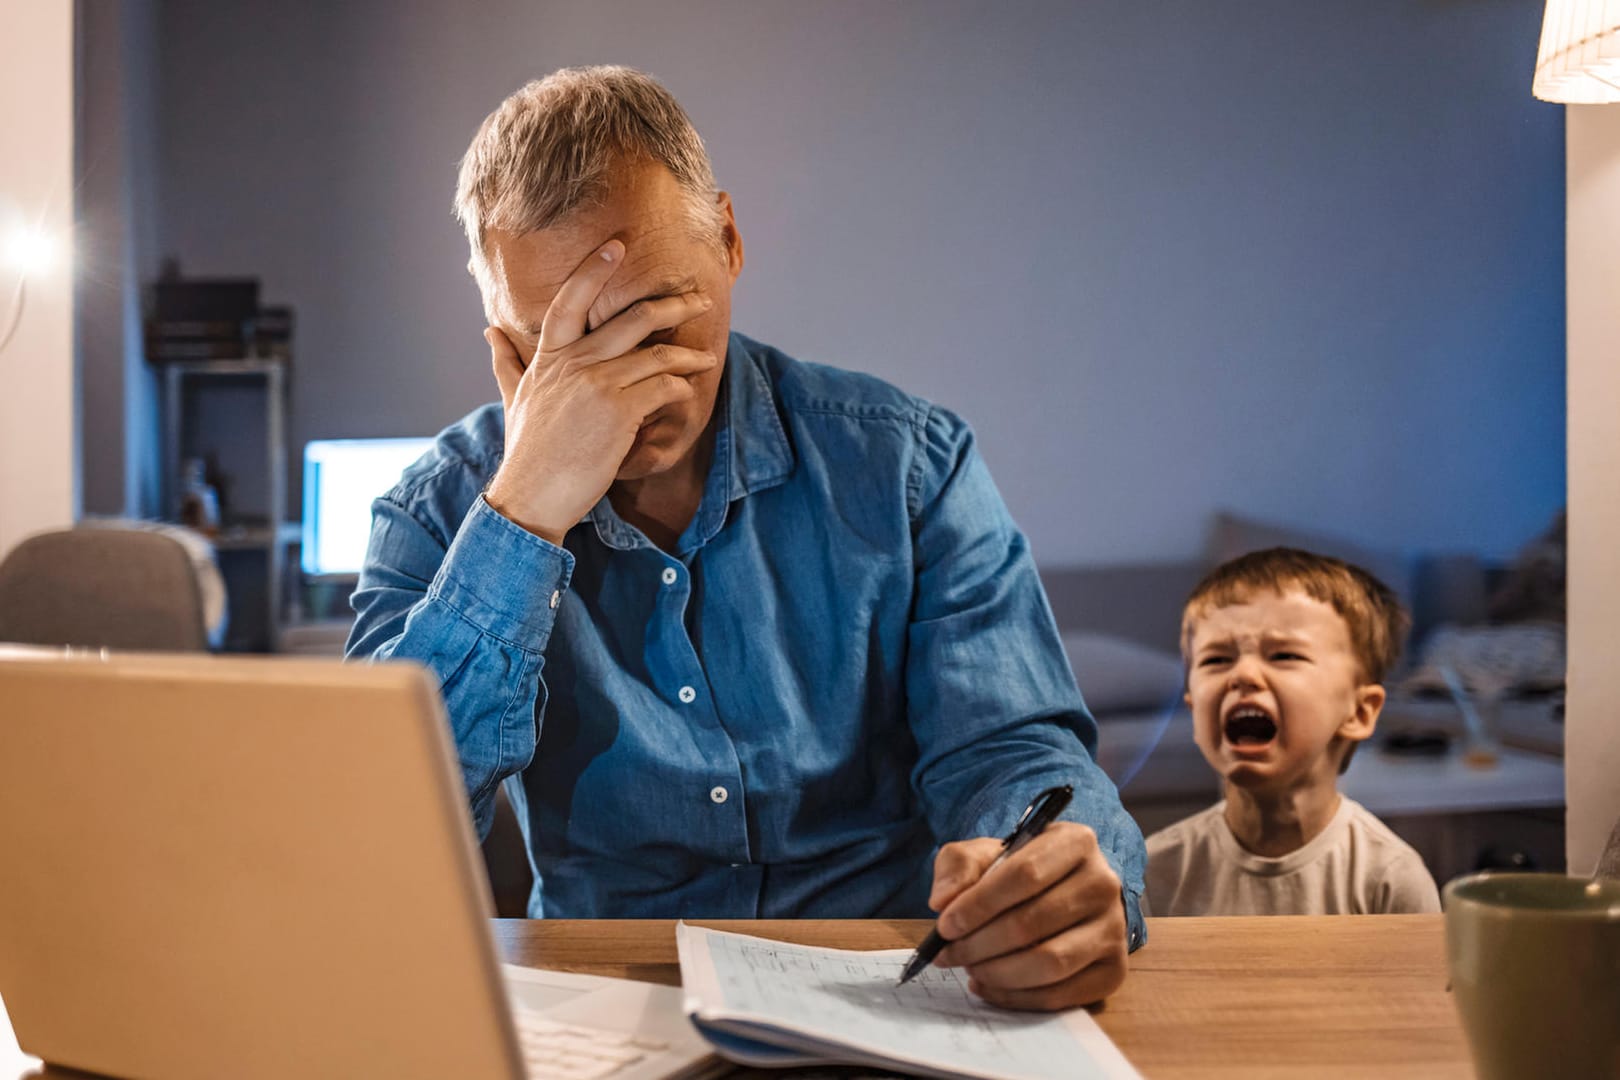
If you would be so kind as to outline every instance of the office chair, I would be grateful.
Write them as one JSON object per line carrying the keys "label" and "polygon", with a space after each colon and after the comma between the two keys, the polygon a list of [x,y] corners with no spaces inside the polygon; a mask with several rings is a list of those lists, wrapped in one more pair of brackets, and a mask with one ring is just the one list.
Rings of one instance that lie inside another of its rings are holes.
{"label": "office chair", "polygon": [[1594,876],[1611,878],[1620,880],[1620,820],[1618,818],[1605,848],[1601,856]]}
{"label": "office chair", "polygon": [[528,853],[515,812],[508,800],[504,783],[497,787],[495,812],[490,832],[480,847],[490,882],[496,917],[503,918],[527,918],[529,896],[534,882]]}
{"label": "office chair", "polygon": [[201,596],[191,558],[182,543],[153,531],[110,528],[60,530],[36,535],[21,542],[0,563],[0,641],[42,645],[61,645],[147,651],[206,651],[208,643]]}

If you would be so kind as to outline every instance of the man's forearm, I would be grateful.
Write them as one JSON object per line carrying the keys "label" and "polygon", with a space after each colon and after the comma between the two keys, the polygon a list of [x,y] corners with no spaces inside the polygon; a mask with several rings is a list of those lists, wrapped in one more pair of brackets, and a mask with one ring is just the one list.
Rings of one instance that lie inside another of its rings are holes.
{"label": "man's forearm", "polygon": [[480,499],[469,511],[448,550],[443,550],[401,509],[379,500],[373,548],[353,602],[359,615],[348,650],[350,659],[411,660],[430,668],[440,686],[479,835],[488,831],[496,783],[527,765],[534,750],[546,692],[541,676],[545,651],[572,565],[571,556],[502,519]]}

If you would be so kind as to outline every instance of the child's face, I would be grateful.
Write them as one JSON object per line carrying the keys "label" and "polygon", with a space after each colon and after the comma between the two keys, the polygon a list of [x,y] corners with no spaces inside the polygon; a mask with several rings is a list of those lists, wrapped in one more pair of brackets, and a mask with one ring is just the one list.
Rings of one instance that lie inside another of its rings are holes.
{"label": "child's face", "polygon": [[1298,591],[1277,592],[1261,589],[1232,605],[1209,608],[1194,619],[1188,647],[1189,673],[1186,700],[1192,711],[1195,739],[1206,760],[1227,782],[1256,791],[1280,792],[1310,786],[1335,784],[1342,741],[1359,741],[1371,735],[1385,695],[1382,687],[1362,684],[1346,621],[1329,605]]}

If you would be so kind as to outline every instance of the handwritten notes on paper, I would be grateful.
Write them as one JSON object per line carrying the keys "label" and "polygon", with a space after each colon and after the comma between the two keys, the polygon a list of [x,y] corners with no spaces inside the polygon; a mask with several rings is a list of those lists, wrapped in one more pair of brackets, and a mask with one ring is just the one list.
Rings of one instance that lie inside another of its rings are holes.
{"label": "handwritten notes on paper", "polygon": [[698,1024],[802,1053],[807,1059],[893,1065],[943,1075],[1025,1080],[1134,1077],[1138,1076],[1088,1013],[1079,1010],[1058,1014],[1012,1012],[990,1006],[967,992],[966,979],[955,970],[930,967],[905,987],[896,984],[908,954],[903,951],[860,952],[802,946],[683,925],[677,931],[688,1012]]}

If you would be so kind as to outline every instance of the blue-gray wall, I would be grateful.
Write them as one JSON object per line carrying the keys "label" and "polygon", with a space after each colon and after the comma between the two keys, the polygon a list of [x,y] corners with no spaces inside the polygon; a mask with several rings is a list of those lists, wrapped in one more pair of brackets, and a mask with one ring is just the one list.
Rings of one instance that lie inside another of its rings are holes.
{"label": "blue-gray wall", "polygon": [[351,0],[338,4],[163,0],[160,19],[159,242],[193,273],[260,274],[268,296],[298,307],[293,439],[432,432],[494,394],[462,238],[448,213],[456,162],[481,117],[520,82],[562,65],[620,61],[658,74],[690,110],[735,201],[748,252],[735,325],[801,356],[869,370],[964,413],[1045,566],[1195,555],[1211,511],[1222,507],[1396,549],[1468,549],[1504,556],[1538,529],[1564,498],[1563,114],[1528,95],[1542,5],[1536,0],[1309,0],[1068,3],[858,2],[549,3]]}
{"label": "blue-gray wall", "polygon": [[152,516],[159,513],[161,475],[156,378],[144,361],[140,283],[158,272],[157,157],[159,152],[157,0],[77,0],[75,11],[76,57],[75,178],[75,303],[81,508],[86,514]]}

